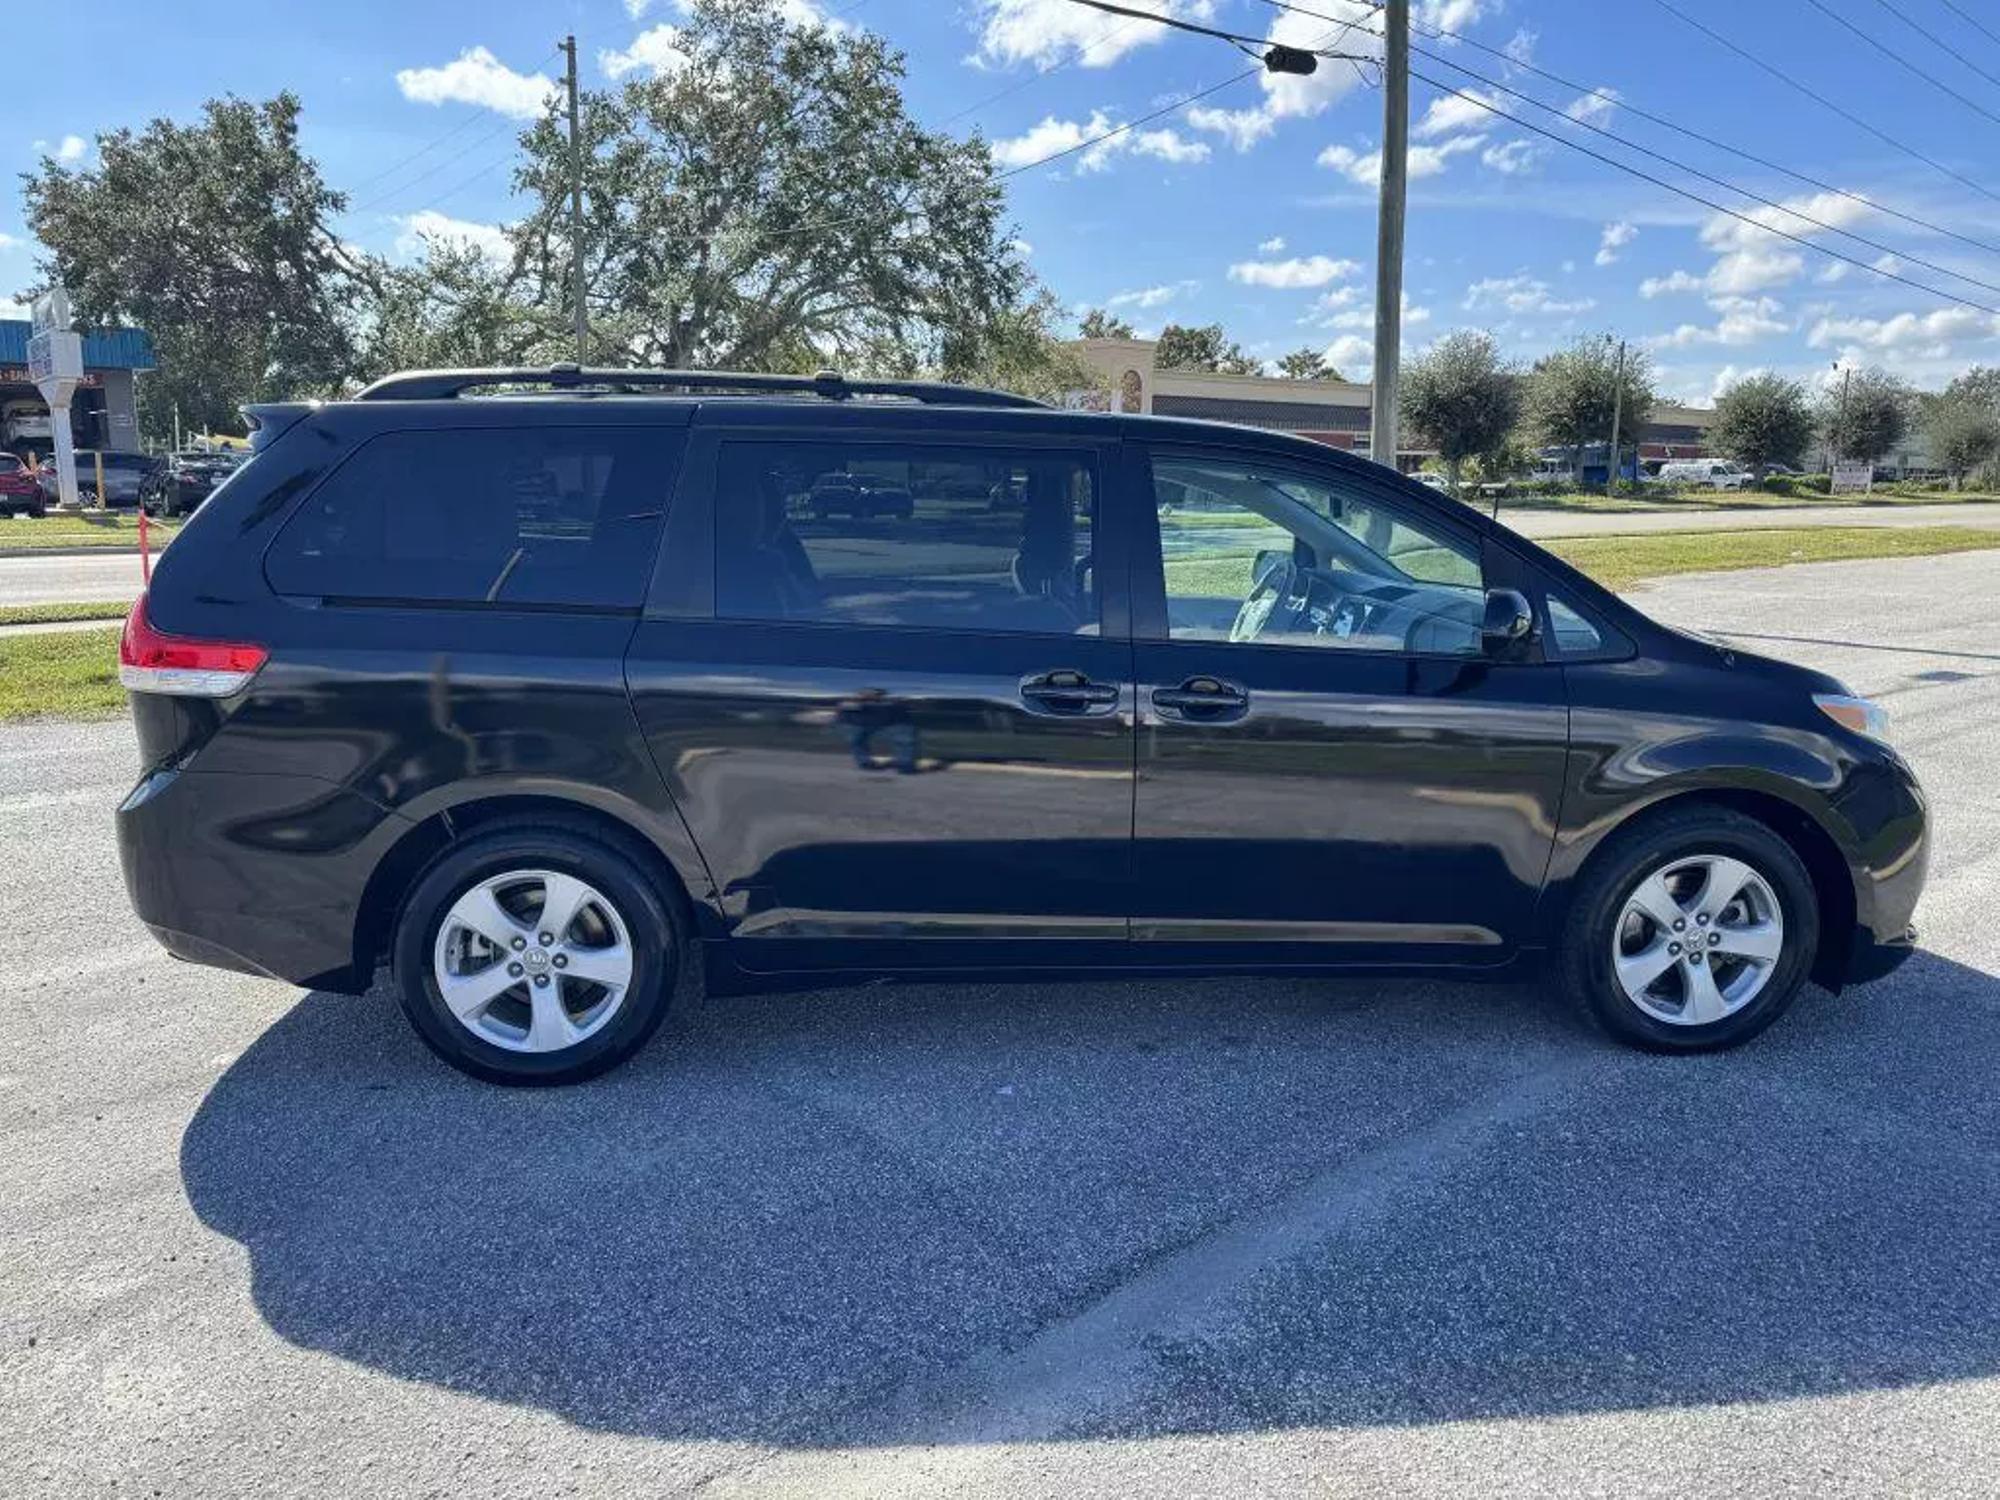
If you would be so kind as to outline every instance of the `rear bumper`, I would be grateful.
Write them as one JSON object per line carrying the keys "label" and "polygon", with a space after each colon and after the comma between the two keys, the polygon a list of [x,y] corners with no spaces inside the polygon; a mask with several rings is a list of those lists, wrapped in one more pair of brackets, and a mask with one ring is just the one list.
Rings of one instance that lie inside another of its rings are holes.
{"label": "rear bumper", "polygon": [[354,792],[311,777],[160,770],[143,777],[116,812],[123,875],[134,911],[169,952],[193,962],[261,975],[308,987],[354,990],[364,987],[368,976],[357,974],[355,932],[362,897],[380,852],[408,823]]}

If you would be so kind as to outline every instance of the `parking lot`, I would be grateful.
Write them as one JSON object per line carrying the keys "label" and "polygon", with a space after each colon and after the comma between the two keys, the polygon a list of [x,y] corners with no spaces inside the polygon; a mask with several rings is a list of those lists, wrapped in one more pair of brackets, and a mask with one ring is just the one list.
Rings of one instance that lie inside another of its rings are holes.
{"label": "parking lot", "polygon": [[430,1059],[383,993],[356,1000],[172,964],[127,911],[108,815],[134,770],[125,723],[0,728],[0,844],[7,940],[0,1030],[0,1494],[736,1494],[1992,1494],[2000,1468],[2000,796],[2000,552],[1675,579],[1647,589],[1646,608],[1830,670],[1885,702],[1935,805],[1938,833],[1919,956],[1887,981],[1837,996],[1810,990],[1785,1022],[1737,1054],[1653,1059],[1608,1045],[1541,985],[1299,980],[870,986],[690,1005],[633,1065],[589,1087],[527,1094],[480,1087]]}

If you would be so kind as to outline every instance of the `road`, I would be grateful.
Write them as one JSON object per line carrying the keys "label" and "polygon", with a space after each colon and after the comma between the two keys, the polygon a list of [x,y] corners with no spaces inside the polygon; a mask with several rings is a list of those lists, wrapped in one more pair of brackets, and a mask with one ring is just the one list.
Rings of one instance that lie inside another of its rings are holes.
{"label": "road", "polygon": [[141,588],[140,562],[137,553],[119,553],[0,557],[0,605],[111,600],[126,601],[136,598]]}
{"label": "road", "polygon": [[1746,632],[1886,700],[1938,811],[1923,953],[1889,980],[1835,997],[1813,990],[1776,1029],[1738,1054],[1674,1061],[1616,1050],[1541,986],[1281,980],[861,987],[691,1005],[629,1068],[584,1089],[526,1093],[476,1086],[429,1059],[383,994],[352,1000],[169,963],[126,912],[107,824],[134,761],[125,724],[0,730],[0,840],[7,939],[0,1044],[0,1492],[9,1495],[801,1495],[1990,1495],[2000,1458],[2000,929],[1990,914],[2000,879],[2000,553],[1663,580],[1642,601],[1672,620]]}

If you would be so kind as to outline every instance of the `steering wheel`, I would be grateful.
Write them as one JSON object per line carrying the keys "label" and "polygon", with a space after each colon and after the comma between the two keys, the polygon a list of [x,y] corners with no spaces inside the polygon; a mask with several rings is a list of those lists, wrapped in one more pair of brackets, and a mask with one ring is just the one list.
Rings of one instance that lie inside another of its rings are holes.
{"label": "steering wheel", "polygon": [[1269,630],[1274,616],[1279,617],[1279,629],[1295,623],[1305,608],[1305,592],[1302,587],[1294,594],[1299,582],[1296,564],[1287,560],[1270,569],[1254,584],[1231,625],[1228,638],[1233,643],[1253,642]]}

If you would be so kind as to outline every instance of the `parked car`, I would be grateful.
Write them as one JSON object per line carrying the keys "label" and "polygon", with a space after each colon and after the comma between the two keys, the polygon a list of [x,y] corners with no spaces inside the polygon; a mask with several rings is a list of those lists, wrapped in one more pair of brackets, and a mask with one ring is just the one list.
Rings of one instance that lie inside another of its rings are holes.
{"label": "parked car", "polygon": [[820,475],[813,482],[807,497],[808,508],[815,518],[822,519],[837,515],[865,518],[885,515],[908,520],[914,513],[913,497],[908,489],[866,474],[836,471]]}
{"label": "parked car", "polygon": [[[347,402],[253,409],[260,451],[159,560],[120,643],[141,768],[116,817],[125,879],[136,912],[182,958],[355,993],[385,964],[417,1034],[451,1065],[496,1082],[555,1083],[590,1077],[628,1057],[652,1034],[697,958],[713,992],[875,975],[1218,972],[1513,973],[1547,959],[1571,998],[1624,1043],[1675,1053],[1738,1044],[1783,1013],[1809,973],[1830,986],[1883,973],[1909,955],[1927,848],[1925,802],[1874,706],[1827,676],[1664,627],[1523,537],[1392,472],[1308,440],[1183,419],[1067,413],[996,393],[920,384],[557,368],[392,376]],[[826,476],[904,460],[1010,482],[1018,508],[956,507],[919,532],[834,514],[798,529],[790,500]],[[1200,526],[1158,515],[1166,491],[1206,496]],[[481,399],[494,382],[551,387],[549,400]]]}
{"label": "parked car", "polygon": [[139,500],[149,513],[172,517],[190,514],[225,480],[241,466],[243,459],[239,454],[227,452],[215,453],[189,451],[174,453],[152,467],[141,481]]}
{"label": "parked car", "polygon": [[1723,491],[1741,490],[1755,483],[1755,477],[1750,471],[1730,462],[1713,459],[1674,461],[1662,464],[1654,480],[1661,485],[1682,488],[1702,488]]}
{"label": "parked car", "polygon": [[11,516],[23,514],[39,518],[45,514],[46,505],[40,485],[19,458],[7,453],[0,453],[0,514]]}
{"label": "parked car", "polygon": [[1448,477],[1440,471],[1422,470],[1409,476],[1414,482],[1441,494],[1450,495],[1451,489]]}
{"label": "parked car", "polygon": [[0,405],[0,443],[16,449],[33,445],[45,453],[53,443],[52,419],[46,405],[38,399],[9,400]]}
{"label": "parked car", "polygon": [[[143,453],[103,451],[103,496],[98,496],[98,454],[96,450],[80,450],[75,453],[75,468],[79,494],[88,503],[100,503],[106,508],[138,508],[142,485],[161,460]],[[53,459],[44,461],[39,472],[45,502],[52,505],[58,502],[57,470]]]}

